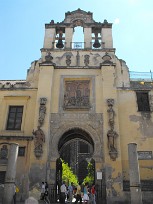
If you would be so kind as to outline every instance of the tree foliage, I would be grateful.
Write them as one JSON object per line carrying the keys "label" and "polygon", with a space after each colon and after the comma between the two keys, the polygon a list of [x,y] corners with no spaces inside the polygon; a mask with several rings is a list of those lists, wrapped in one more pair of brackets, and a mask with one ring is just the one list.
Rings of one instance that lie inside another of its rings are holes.
{"label": "tree foliage", "polygon": [[92,163],[90,162],[88,162],[88,166],[87,167],[88,173],[86,177],[84,178],[83,183],[83,184],[88,183],[90,186],[94,181],[94,168]]}
{"label": "tree foliage", "polygon": [[65,183],[69,184],[70,183],[74,183],[72,184],[77,185],[78,184],[78,180],[76,175],[74,174],[72,170],[68,165],[69,164],[65,163],[65,161],[61,159],[62,163],[62,180],[66,182]]}

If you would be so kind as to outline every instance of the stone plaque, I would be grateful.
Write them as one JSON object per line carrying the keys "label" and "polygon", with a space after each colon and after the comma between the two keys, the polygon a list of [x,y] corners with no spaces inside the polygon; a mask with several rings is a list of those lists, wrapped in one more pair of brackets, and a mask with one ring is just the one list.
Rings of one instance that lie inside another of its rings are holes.
{"label": "stone plaque", "polygon": [[138,160],[151,160],[153,158],[152,155],[152,151],[139,151],[137,152],[138,154]]}
{"label": "stone plaque", "polygon": [[65,81],[64,102],[64,109],[89,109],[90,107],[90,80],[68,80],[70,81]]}
{"label": "stone plaque", "polygon": [[102,172],[97,172],[97,180],[102,180]]}

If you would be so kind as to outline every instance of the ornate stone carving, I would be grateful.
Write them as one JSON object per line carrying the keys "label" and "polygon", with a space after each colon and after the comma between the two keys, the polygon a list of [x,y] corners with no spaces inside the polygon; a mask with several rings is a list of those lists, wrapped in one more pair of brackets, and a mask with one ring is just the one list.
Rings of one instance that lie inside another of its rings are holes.
{"label": "ornate stone carving", "polygon": [[70,81],[66,81],[65,84],[64,102],[64,108],[67,109],[75,109],[90,108],[90,100],[89,102],[90,96],[90,80],[74,80]]}
{"label": "ornate stone carving", "polygon": [[114,63],[110,60],[112,59],[110,55],[106,52],[104,56],[101,58],[104,60],[102,64],[112,64]]}
{"label": "ornate stone carving", "polygon": [[39,120],[38,118],[39,127],[41,127],[43,125],[45,117],[46,111],[46,106],[47,98],[40,98],[40,102],[39,113]]}
{"label": "ornate stone carving", "polygon": [[109,118],[109,124],[111,128],[112,131],[114,128],[114,119],[115,113],[113,109],[114,101],[114,99],[108,99],[107,101],[109,109],[107,110]]}
{"label": "ornate stone carving", "polygon": [[49,51],[45,57],[45,62],[50,63],[54,63],[52,62],[53,58],[54,57],[52,57],[50,52]]}
{"label": "ornate stone carving", "polygon": [[38,159],[42,156],[43,152],[43,145],[45,142],[45,135],[42,129],[40,129],[39,125],[38,128],[36,131],[33,131],[34,139],[34,147],[35,145],[34,150],[34,152],[37,159]]}
{"label": "ornate stone carving", "polygon": [[0,150],[0,159],[2,159],[6,160],[8,156],[8,150],[7,145],[3,145],[1,149]]}
{"label": "ornate stone carving", "polygon": [[84,62],[85,66],[88,66],[89,64],[89,60],[90,56],[89,55],[85,55],[84,58]]}
{"label": "ornate stone carving", "polygon": [[109,129],[107,133],[108,142],[108,146],[110,158],[113,160],[116,160],[118,154],[116,146],[116,139],[118,135],[116,132],[115,130],[114,132],[114,123],[115,111],[113,110],[114,100],[115,99],[107,99],[107,104],[109,108],[107,111],[108,113],[108,118],[109,116],[108,122],[110,127],[110,131]]}
{"label": "ornate stone carving", "polygon": [[91,113],[93,114],[85,113],[64,113],[58,114],[60,113],[53,113],[55,114],[51,114],[51,118],[50,133],[51,131],[50,140],[50,159],[55,161],[59,156],[58,149],[58,143],[62,135],[66,132],[72,129],[77,128],[82,129],[82,130],[87,132],[92,138],[94,142],[94,153],[93,158],[97,161],[101,162],[103,159],[103,115],[99,113]]}
{"label": "ornate stone carving", "polygon": [[71,55],[66,55],[66,65],[69,66],[70,66],[71,62]]}
{"label": "ornate stone carving", "polygon": [[80,58],[79,51],[77,51],[76,60],[76,66],[80,66]]}

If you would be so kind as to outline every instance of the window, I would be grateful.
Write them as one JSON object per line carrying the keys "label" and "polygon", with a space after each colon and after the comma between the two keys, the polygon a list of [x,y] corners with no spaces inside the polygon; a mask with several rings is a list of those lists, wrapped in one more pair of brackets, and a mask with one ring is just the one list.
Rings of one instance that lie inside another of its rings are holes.
{"label": "window", "polygon": [[0,171],[0,184],[4,184],[6,171]]}
{"label": "window", "polygon": [[18,156],[24,157],[25,155],[25,147],[19,147]]}
{"label": "window", "polygon": [[21,130],[22,117],[23,113],[23,106],[10,106],[9,109],[8,119],[7,124],[7,128],[5,129],[10,130]]}
{"label": "window", "polygon": [[136,92],[137,97],[138,111],[150,111],[149,101],[148,92]]}
{"label": "window", "polygon": [[79,144],[80,144],[79,153],[89,153],[89,145],[85,143],[80,141]]}

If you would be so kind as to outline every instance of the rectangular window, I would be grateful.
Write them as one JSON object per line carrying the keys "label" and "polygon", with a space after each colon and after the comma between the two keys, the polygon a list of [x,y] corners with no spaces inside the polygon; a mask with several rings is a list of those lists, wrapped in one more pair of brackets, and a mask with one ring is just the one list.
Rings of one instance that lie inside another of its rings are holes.
{"label": "rectangular window", "polygon": [[25,155],[25,147],[19,147],[18,156],[24,157]]}
{"label": "rectangular window", "polygon": [[8,116],[7,125],[6,129],[9,130],[21,130],[22,117],[23,113],[23,106],[10,106],[9,108],[9,112]]}
{"label": "rectangular window", "polygon": [[0,171],[0,184],[4,184],[6,171]]}
{"label": "rectangular window", "polygon": [[148,92],[136,92],[137,97],[138,111],[145,111],[143,112],[147,111],[150,111],[150,107],[149,102]]}
{"label": "rectangular window", "polygon": [[80,144],[79,153],[89,153],[89,149],[88,144],[85,143],[80,141],[79,144]]}

